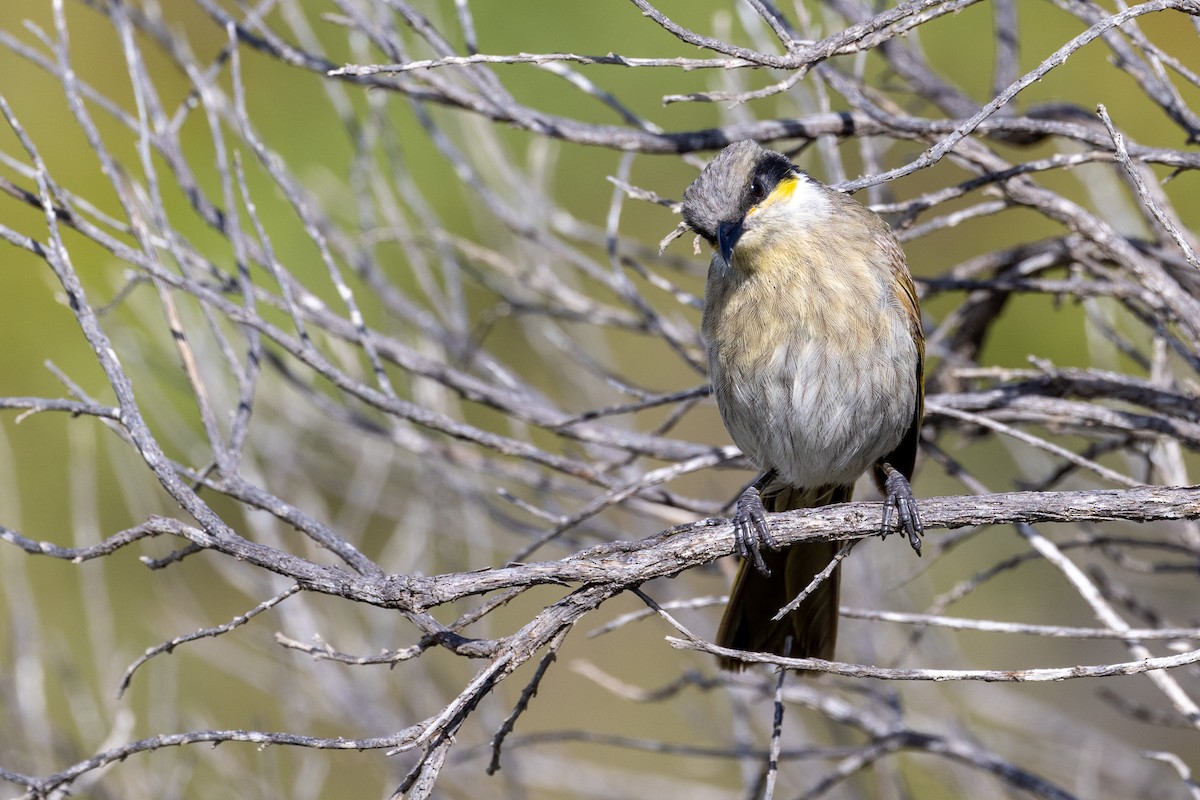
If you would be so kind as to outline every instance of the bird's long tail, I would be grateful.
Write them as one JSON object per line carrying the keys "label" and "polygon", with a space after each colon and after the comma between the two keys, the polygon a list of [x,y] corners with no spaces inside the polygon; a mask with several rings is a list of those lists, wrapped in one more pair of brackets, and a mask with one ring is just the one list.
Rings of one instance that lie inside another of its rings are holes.
{"label": "bird's long tail", "polygon": [[[840,568],[836,569],[793,611],[779,621],[772,621],[773,616],[809,585],[816,574],[826,568],[839,550],[837,541],[794,545],[777,552],[764,552],[764,559],[772,574],[764,576],[748,562],[741,562],[715,641],[722,647],[746,651],[765,652],[798,658],[813,657],[832,660],[836,640],[838,621]],[[828,486],[811,489],[802,489],[773,482],[763,489],[762,498],[766,511],[775,512],[849,502],[854,486]],[[720,658],[720,664],[723,669],[740,670],[747,664],[734,659]]]}

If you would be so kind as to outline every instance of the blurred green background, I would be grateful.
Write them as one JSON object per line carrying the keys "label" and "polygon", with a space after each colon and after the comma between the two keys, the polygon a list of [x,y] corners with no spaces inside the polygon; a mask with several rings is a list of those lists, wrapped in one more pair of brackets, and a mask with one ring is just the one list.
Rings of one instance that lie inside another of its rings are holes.
{"label": "blurred green background", "polygon": [[[205,727],[287,729],[291,703],[338,705],[338,697],[304,697],[309,681],[347,668],[275,652],[276,619],[251,623],[249,635],[193,644],[149,664],[122,701],[112,699],[117,677],[145,648],[200,626],[220,624],[284,587],[249,570],[230,572],[198,558],[150,578],[134,553],[81,565],[28,557],[5,545],[0,552],[0,662],[9,672],[0,682],[8,707],[45,703],[45,731],[0,732],[0,766],[34,774],[52,771],[106,745],[94,732],[108,729],[108,745],[154,733]],[[0,525],[65,545],[89,543],[156,513],[177,514],[116,439],[93,420],[0,414]],[[334,216],[353,211],[352,143],[333,112],[320,74],[288,67],[243,47],[242,68],[257,131]],[[60,396],[66,392],[47,362],[105,402],[112,398],[50,272],[39,258],[5,245],[6,283],[0,297],[0,392],[7,396]],[[288,796],[378,796],[404,772],[377,753],[315,753],[227,746],[139,756],[112,771],[151,770],[147,790],[206,797],[238,763],[261,782],[240,787],[239,796],[271,796],[272,787],[287,786]],[[50,2],[7,0],[0,7],[0,91],[60,184],[115,215],[116,199],[54,79],[15,51],[13,42],[45,55],[36,31],[54,32]],[[507,0],[472,4],[483,53],[564,52],[668,57],[700,55],[647,20],[630,3]],[[670,708],[613,703],[610,693],[562,669],[543,688],[520,727],[525,731],[571,727],[643,738],[711,744],[709,721],[729,714],[719,697],[704,695]],[[1010,302],[980,361],[1022,368],[1031,354],[1062,366],[1109,363],[1112,369],[1131,366],[1088,335],[1080,308],[1041,296],[1021,296]],[[1087,110],[1102,102],[1132,142],[1178,148],[1180,132],[1108,63],[1108,50],[1096,43],[1021,95],[1017,106],[1067,100]],[[747,112],[724,104],[662,103],[663,95],[710,89],[728,80],[752,88],[779,79],[772,75],[590,67],[582,70],[647,119],[670,131],[717,126]],[[136,384],[153,420],[178,422],[197,437],[167,442],[174,456],[203,462],[203,442],[162,320],[131,313],[144,303],[113,316],[110,330],[135,376],[171,375],[165,382]],[[499,136],[516,164],[547,158],[552,197],[579,219],[603,227],[622,155],[506,129]],[[582,743],[557,747],[597,766],[578,780],[595,796],[647,796],[661,773],[733,797],[740,778],[730,762],[613,751]],[[403,101],[387,103],[413,179],[440,219],[465,237],[486,238],[495,226],[463,188]],[[1134,724],[1095,703],[1095,685],[1009,687],[909,687],[909,704],[940,691],[963,709],[993,706],[1002,695],[1018,714],[1043,714],[1046,726],[1068,729],[1077,710],[1102,732]],[[981,103],[991,95],[992,7],[981,3],[920,28],[920,42],[932,63]],[[1032,212],[1012,211],[950,228],[907,246],[914,274],[932,277],[974,254],[1058,232]],[[967,601],[955,613],[1061,624],[1092,624],[1088,613],[1046,566],[1002,579],[987,602]],[[685,657],[662,645],[663,630],[646,626],[624,631],[619,644],[573,636],[561,661],[585,658],[646,688],[675,678]],[[74,71],[130,113],[135,108],[118,36],[94,10],[66,3]],[[280,259],[330,302],[336,297],[303,229],[260,170],[250,170],[250,183]],[[373,556],[395,552],[395,521],[343,496],[360,474],[333,466],[320,479],[322,507],[306,509],[332,524],[352,520],[364,530],[361,545]],[[531,65],[497,67],[497,74],[516,97],[549,112],[595,122],[617,122],[599,103]],[[1141,221],[1108,166],[1094,165],[1037,179],[1080,203],[1126,210],[1109,221],[1123,233],[1143,234]],[[614,333],[604,343],[630,377],[662,392],[698,384],[698,375],[633,338]],[[1112,645],[1041,645],[1046,664],[1029,663],[1004,639],[977,635],[959,641],[978,665],[1033,666],[1118,660]],[[1031,68],[1083,28],[1051,3],[1021,3],[1021,70]],[[226,43],[225,33],[191,2],[167,2],[159,10],[204,64]],[[739,8],[715,1],[659,3],[666,15],[697,30],[737,37]],[[124,281],[114,259],[67,233],[78,268],[98,304],[112,298]],[[674,156],[637,156],[632,183],[677,199],[696,171]],[[940,590],[1017,546],[1006,534],[978,538],[971,553],[955,552],[940,564],[933,585]],[[1197,31],[1180,16],[1161,14],[1139,23],[1156,44],[1200,70]],[[433,525],[411,550],[433,541],[421,571],[486,567],[512,548],[474,550],[436,543]],[[621,235],[653,246],[677,221],[662,207],[629,202],[621,219]],[[968,444],[993,490],[1011,489],[1017,459],[999,442]],[[217,261],[231,264],[226,244],[187,212],[187,198],[167,190],[167,213],[200,249],[210,240]],[[410,459],[373,448],[381,491],[424,492]],[[329,52],[352,62],[333,3],[299,3]],[[395,624],[383,611],[365,610],[365,631],[346,633],[345,648],[402,647],[413,633],[405,629],[384,642],[372,635]],[[191,83],[143,41],[157,89],[168,103],[181,103]],[[913,196],[967,175],[948,163],[884,188],[896,198]],[[1144,748],[1174,748],[1198,763],[1195,738],[1143,725],[1127,737]],[[1200,228],[1200,183],[1193,172],[1166,186],[1189,228]],[[6,197],[0,215],[5,227],[45,240],[42,212]],[[100,130],[119,161],[136,171],[136,143],[122,127],[97,110]],[[730,496],[745,475],[713,472],[683,482],[688,492],[716,498]],[[726,444],[711,406],[681,425],[680,437]],[[432,652],[443,692],[452,697],[475,667]],[[409,696],[392,718],[395,730],[439,709],[443,697]],[[211,160],[211,140],[199,114],[183,129],[193,165]],[[1104,753],[1105,737],[1099,732],[1044,756],[1048,763]],[[918,495],[960,493],[962,488],[932,468],[919,475]],[[526,769],[503,772],[476,797],[509,790],[539,768],[532,755]],[[520,327],[500,325],[487,343],[496,353],[522,347]],[[284,632],[307,641],[334,601],[308,598],[314,624]],[[527,376],[549,394],[571,392],[533,361]],[[947,293],[924,307],[932,325],[963,298]],[[1133,697],[1153,698],[1143,677],[1106,682]],[[0,153],[25,164],[19,141],[6,126],[0,129]],[[905,561],[878,588],[898,591],[917,567]],[[505,610],[502,624],[520,624],[535,607],[534,597]],[[383,692],[405,692],[398,673],[370,676]],[[703,590],[719,595],[726,582],[714,569],[696,580]],[[789,112],[783,99],[754,104],[757,118]],[[847,586],[873,580],[866,556],[847,576]],[[1000,749],[1022,737],[1020,727],[988,732]],[[702,293],[702,263],[679,281],[682,288]],[[387,729],[344,730],[331,726],[312,735],[383,735]],[[918,154],[914,143],[889,150],[888,167]],[[1048,143],[1012,153],[1023,161],[1055,152]],[[568,786],[530,789],[530,796],[577,796]],[[624,538],[639,538],[659,528],[640,518]],[[612,615],[641,608],[634,598],[610,602]],[[525,683],[520,674],[501,691],[509,705]],[[426,4],[434,19],[450,18],[452,3]],[[220,192],[215,176],[199,172],[198,182],[215,197]],[[452,129],[459,112],[435,108],[435,117]],[[950,796],[921,791],[920,769],[909,775],[919,797]],[[483,715],[492,724],[505,714],[503,701]],[[633,672],[628,653],[654,653]],[[24,187],[32,184],[6,164],[2,173]],[[76,796],[107,796],[104,781]],[[366,108],[361,89],[349,88],[356,109]],[[295,435],[320,447],[318,434],[298,430]],[[808,153],[804,164],[822,177],[820,162]],[[412,567],[399,559],[383,566],[398,573]],[[243,521],[249,531],[271,528],[268,522]],[[849,166],[858,164],[850,145],[843,148]],[[1195,87],[1182,88],[1197,108]],[[672,248],[687,258],[690,242]],[[471,121],[456,131],[469,140]]]}

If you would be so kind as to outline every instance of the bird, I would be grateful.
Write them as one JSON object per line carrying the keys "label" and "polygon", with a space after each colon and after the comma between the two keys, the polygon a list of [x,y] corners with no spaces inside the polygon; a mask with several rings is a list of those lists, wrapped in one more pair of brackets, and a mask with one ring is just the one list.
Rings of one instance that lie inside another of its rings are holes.
{"label": "bird", "polygon": [[[701,330],[713,393],[723,422],[734,443],[762,475],[736,499],[733,522],[740,565],[714,642],[723,649],[832,660],[838,632],[840,564],[794,609],[776,621],[772,619],[830,565],[840,548],[837,542],[799,543],[780,549],[765,514],[851,501],[855,481],[869,470],[884,497],[881,536],[890,533],[894,517],[919,557],[923,528],[911,483],[923,413],[924,337],[917,294],[901,246],[886,222],[859,202],[819,182],[784,155],[749,141],[738,141],[722,149],[683,193],[682,223],[708,242],[713,251],[706,281]],[[720,666],[733,671],[746,667],[746,661],[721,655]]]}

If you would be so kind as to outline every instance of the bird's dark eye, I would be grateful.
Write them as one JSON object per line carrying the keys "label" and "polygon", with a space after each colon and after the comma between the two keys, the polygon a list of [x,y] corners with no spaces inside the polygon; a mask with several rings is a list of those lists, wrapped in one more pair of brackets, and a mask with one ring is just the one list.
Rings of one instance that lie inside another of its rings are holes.
{"label": "bird's dark eye", "polygon": [[756,176],[752,179],[749,187],[751,198],[756,202],[763,200],[766,196],[766,185],[761,177]]}

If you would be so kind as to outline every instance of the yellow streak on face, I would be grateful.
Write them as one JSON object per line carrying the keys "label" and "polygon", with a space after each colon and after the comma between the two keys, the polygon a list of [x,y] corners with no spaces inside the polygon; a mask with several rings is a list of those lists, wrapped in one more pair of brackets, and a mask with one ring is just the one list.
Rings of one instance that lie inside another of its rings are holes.
{"label": "yellow streak on face", "polygon": [[776,204],[789,202],[797,187],[798,181],[796,177],[792,176],[783,179],[779,182],[768,196],[760,203],[752,207],[747,213],[748,218],[759,211]]}

